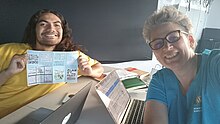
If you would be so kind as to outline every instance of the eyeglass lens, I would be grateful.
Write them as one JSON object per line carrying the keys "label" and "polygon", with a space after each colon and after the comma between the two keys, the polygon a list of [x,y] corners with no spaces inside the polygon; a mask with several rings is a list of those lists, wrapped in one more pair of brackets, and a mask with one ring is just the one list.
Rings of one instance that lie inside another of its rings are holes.
{"label": "eyeglass lens", "polygon": [[170,43],[172,43],[177,42],[180,38],[180,30],[175,30],[177,31],[173,31],[169,33],[164,37],[166,38],[159,38],[154,40],[149,43],[150,47],[154,50],[156,50],[162,48],[164,46],[165,40]]}

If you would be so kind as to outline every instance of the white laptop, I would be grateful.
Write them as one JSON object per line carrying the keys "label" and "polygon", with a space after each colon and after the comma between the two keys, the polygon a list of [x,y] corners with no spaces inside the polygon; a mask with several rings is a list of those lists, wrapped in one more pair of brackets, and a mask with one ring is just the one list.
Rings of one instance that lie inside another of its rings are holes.
{"label": "white laptop", "polygon": [[83,107],[88,94],[92,85],[92,82],[90,82],[66,102],[59,107],[59,108],[54,111],[51,110],[46,108],[40,108],[35,111],[34,111],[16,123],[19,124],[75,124],[79,117]]}
{"label": "white laptop", "polygon": [[110,114],[112,118],[116,124],[142,124],[143,122],[144,102],[144,101],[133,99],[131,98],[120,79],[115,69],[114,71],[113,71],[96,85],[96,91],[100,97],[105,106]]}

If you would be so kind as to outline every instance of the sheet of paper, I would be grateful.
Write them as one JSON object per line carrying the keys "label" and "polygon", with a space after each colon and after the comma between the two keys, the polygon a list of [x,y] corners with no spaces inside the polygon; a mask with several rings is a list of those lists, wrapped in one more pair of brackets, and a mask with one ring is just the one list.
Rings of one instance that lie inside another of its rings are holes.
{"label": "sheet of paper", "polygon": [[28,50],[27,52],[28,58],[27,65],[26,70],[27,68],[27,76],[28,86],[40,84],[50,84],[64,82],[72,83],[77,82],[78,68],[77,57],[78,59],[78,52],[76,51],[62,52],[46,51],[42,51]]}
{"label": "sheet of paper", "polygon": [[[123,115],[126,109],[127,104],[128,106],[129,100],[130,100],[129,95],[122,83],[116,71],[113,71],[113,73],[111,73],[103,80],[97,85],[96,86],[96,90],[98,90],[98,93],[100,96],[105,105],[113,117],[118,123],[121,118],[121,115]],[[107,97],[103,97],[104,94]],[[99,94],[102,93],[101,95]]]}
{"label": "sheet of paper", "polygon": [[128,71],[124,69],[117,69],[116,71],[120,79],[123,80],[131,78],[138,77],[138,74],[133,72]]}

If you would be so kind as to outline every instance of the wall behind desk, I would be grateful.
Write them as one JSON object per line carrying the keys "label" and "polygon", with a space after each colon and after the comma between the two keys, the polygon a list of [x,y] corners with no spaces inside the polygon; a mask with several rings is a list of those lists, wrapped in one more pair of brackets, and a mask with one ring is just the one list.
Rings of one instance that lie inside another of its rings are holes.
{"label": "wall behind desk", "polygon": [[68,21],[70,26],[73,30],[73,36],[75,41],[80,44],[84,46],[87,50],[85,53],[98,60],[104,63],[121,62],[133,60],[147,60],[152,59],[152,53],[150,49],[143,39],[142,34],[142,30],[145,20],[153,11],[157,9],[157,0],[89,0],[67,0],[63,1],[59,0],[46,0],[42,1],[38,0],[1,0],[0,5],[0,18],[1,16],[0,25],[1,28],[0,33],[0,43],[13,42],[17,42],[21,41],[25,27],[28,22],[30,17],[38,10],[43,8],[52,9],[59,11]]}

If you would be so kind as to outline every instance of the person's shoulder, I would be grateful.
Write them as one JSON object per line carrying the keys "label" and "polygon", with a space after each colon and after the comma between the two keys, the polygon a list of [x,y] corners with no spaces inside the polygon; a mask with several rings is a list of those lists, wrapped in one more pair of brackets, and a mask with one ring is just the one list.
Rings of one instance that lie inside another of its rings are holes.
{"label": "person's shoulder", "polygon": [[86,54],[79,50],[78,49],[78,54],[81,56],[90,58],[90,56],[86,55]]}
{"label": "person's shoulder", "polygon": [[220,49],[215,49],[211,51],[209,56],[209,60],[211,64],[219,65],[220,61]]}
{"label": "person's shoulder", "polygon": [[212,55],[220,54],[220,49],[215,49],[209,50],[211,49],[205,49],[202,53],[203,57],[205,55],[209,56]]}
{"label": "person's shoulder", "polygon": [[220,49],[213,49],[212,51],[211,49],[210,55],[215,55],[220,56]]}
{"label": "person's shoulder", "polygon": [[83,51],[77,50],[78,54],[81,55],[85,55],[85,53],[81,52]]}
{"label": "person's shoulder", "polygon": [[202,55],[203,57],[208,59],[209,60],[213,59],[214,58],[220,58],[220,49],[212,49],[214,50],[205,49],[202,53]]}
{"label": "person's shoulder", "polygon": [[0,48],[13,49],[30,49],[31,48],[28,44],[22,43],[4,43],[6,44],[2,44],[1,43]]}
{"label": "person's shoulder", "polygon": [[215,49],[211,50],[205,49],[202,53],[202,63],[204,63],[207,67],[208,65],[210,69],[212,67],[215,68],[220,62],[220,49]]}

